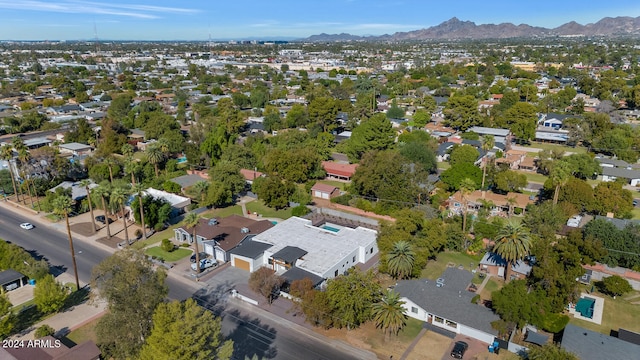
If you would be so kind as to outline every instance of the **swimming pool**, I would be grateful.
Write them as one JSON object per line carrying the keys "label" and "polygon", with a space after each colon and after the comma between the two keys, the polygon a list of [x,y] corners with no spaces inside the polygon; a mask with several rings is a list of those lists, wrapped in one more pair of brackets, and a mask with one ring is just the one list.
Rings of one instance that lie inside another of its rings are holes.
{"label": "swimming pool", "polygon": [[593,318],[593,314],[595,303],[595,299],[594,299],[587,297],[582,297],[577,303],[575,307],[575,311],[579,313],[583,316],[589,318]]}
{"label": "swimming pool", "polygon": [[338,228],[333,227],[328,225],[323,225],[322,228],[323,229],[333,232],[337,233],[338,232],[341,230]]}

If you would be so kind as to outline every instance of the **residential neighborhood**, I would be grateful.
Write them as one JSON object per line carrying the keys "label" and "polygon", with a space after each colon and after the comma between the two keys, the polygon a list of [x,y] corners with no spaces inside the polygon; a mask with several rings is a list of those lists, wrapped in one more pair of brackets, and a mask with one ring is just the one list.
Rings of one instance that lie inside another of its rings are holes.
{"label": "residential neighborhood", "polygon": [[0,359],[290,359],[305,358],[386,359],[636,359],[640,351],[640,103],[640,48],[635,38],[558,36],[553,38],[462,41],[267,40],[149,41],[0,41],[0,240]]}

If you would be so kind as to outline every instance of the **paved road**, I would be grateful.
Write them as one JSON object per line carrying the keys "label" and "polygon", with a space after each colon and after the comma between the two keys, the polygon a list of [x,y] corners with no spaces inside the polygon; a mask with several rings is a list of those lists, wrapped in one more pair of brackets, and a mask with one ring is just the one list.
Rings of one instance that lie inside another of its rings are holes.
{"label": "paved road", "polygon": [[[344,345],[328,346],[327,339],[315,334],[309,334],[310,330],[303,329],[261,309],[255,309],[251,306],[223,301],[218,301],[219,295],[212,297],[206,289],[170,275],[166,280],[170,290],[168,298],[182,300],[197,294],[200,303],[224,316],[223,331],[236,341],[236,359],[244,360],[244,355],[258,354],[262,357],[272,359],[362,359],[364,356],[353,356],[361,351]],[[54,271],[62,272],[67,271],[72,274],[72,265],[67,236],[48,224],[39,224],[35,218],[29,218],[8,208],[0,206],[0,238],[21,246],[37,257],[41,256],[48,260]],[[92,267],[112,253],[96,245],[91,244],[86,240],[75,240],[74,245],[80,283],[89,283]],[[23,230],[18,225],[24,222],[32,222],[36,227],[31,230]]]}

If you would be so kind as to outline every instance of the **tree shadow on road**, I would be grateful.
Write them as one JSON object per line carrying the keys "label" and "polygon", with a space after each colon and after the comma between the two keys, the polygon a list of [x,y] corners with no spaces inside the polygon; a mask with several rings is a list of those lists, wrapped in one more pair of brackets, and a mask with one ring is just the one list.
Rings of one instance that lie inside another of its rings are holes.
{"label": "tree shadow on road", "polygon": [[259,358],[264,359],[274,359],[277,355],[277,349],[273,344],[275,340],[277,331],[273,328],[265,324],[262,324],[260,320],[240,313],[239,310],[224,311],[222,317],[236,324],[236,328],[227,336],[234,341],[234,358],[242,359],[251,358],[255,355]]}

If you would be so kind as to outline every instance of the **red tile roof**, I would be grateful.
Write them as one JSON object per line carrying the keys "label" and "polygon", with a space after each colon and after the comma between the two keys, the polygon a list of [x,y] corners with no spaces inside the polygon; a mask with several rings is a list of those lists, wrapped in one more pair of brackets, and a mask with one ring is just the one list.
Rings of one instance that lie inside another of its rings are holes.
{"label": "red tile roof", "polygon": [[241,169],[240,172],[243,177],[248,181],[252,181],[259,177],[263,176],[263,173],[261,172],[256,171],[247,169]]}
{"label": "red tile roof", "polygon": [[355,172],[359,164],[344,164],[328,161],[322,161],[322,165],[327,174],[331,175],[335,175],[345,177],[351,177]]}
{"label": "red tile roof", "polygon": [[313,191],[318,191],[330,194],[337,189],[337,187],[330,185],[318,182],[310,189]]}

